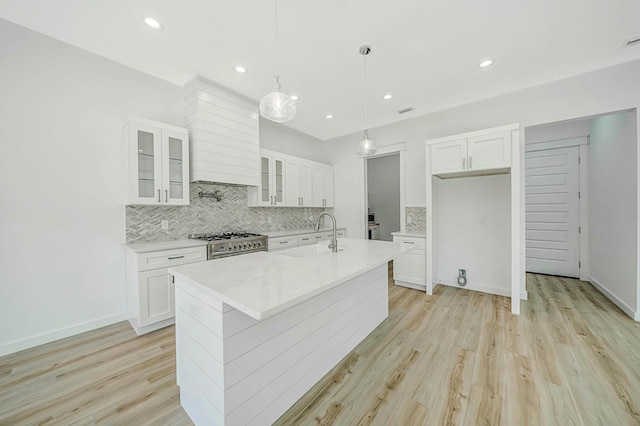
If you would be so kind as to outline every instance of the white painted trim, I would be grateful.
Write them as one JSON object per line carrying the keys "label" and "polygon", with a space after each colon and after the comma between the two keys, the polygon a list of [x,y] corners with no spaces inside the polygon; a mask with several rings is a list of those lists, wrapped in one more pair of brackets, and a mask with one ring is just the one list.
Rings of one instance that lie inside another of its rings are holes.
{"label": "white painted trim", "polygon": [[[636,284],[636,309],[640,309],[640,214],[637,213],[640,212],[640,149],[636,148]],[[636,137],[638,140],[636,146],[640,146],[640,112],[637,108],[633,108],[636,118]],[[640,321],[640,313],[636,313],[634,317],[634,321]]]}
{"label": "white painted trim", "polygon": [[433,249],[434,245],[434,240],[437,241],[437,237],[434,238],[433,224],[435,221],[434,212],[436,208],[434,200],[433,188],[435,184],[433,180],[438,178],[431,175],[431,148],[428,144],[425,150],[426,192],[425,205],[426,213],[425,217],[426,223],[426,232],[425,253],[426,263],[425,267],[426,289],[427,296],[433,294],[434,281],[436,280],[437,274],[433,267],[435,263],[433,258],[435,254]]}
{"label": "white painted trim", "polygon": [[640,321],[640,312],[634,311],[632,307],[629,306],[624,302],[607,289],[607,288],[591,276],[588,281],[595,287],[604,295],[630,317],[636,321]]}
{"label": "white painted trim", "polygon": [[528,300],[528,291],[521,291],[520,295],[520,299],[523,300]]}
{"label": "white painted trim", "polygon": [[0,356],[3,356],[34,347],[55,341],[106,326],[119,322],[127,320],[127,313],[124,312],[116,315],[105,317],[79,324],[67,327],[50,332],[11,342],[0,346]]}
{"label": "white painted trim", "polygon": [[360,213],[360,238],[367,239],[367,221],[364,219],[367,215],[368,204],[367,195],[368,191],[367,182],[367,159],[382,157],[397,154],[399,155],[400,207],[400,223],[401,231],[406,231],[406,188],[405,159],[405,142],[395,144],[387,145],[379,148],[374,155],[364,157],[360,157],[359,167],[360,171],[362,192]]}
{"label": "white painted trim", "polygon": [[424,292],[425,291],[425,287],[424,285],[416,284],[398,280],[395,280],[395,285],[409,288],[422,291]]}
{"label": "white painted trim", "polygon": [[524,138],[520,138],[520,124],[512,126],[511,135],[511,168],[510,175],[511,181],[510,189],[511,211],[511,247],[512,251],[511,258],[511,312],[514,314],[520,314],[520,295],[522,291],[526,291],[525,228],[525,181],[524,176],[525,172],[524,161]]}
{"label": "white painted trim", "polygon": [[588,145],[588,137],[579,137],[575,138],[571,138],[558,140],[554,140],[537,143],[529,144],[525,144],[525,152],[529,152],[536,151],[560,148],[576,146]]}
{"label": "white painted trim", "polygon": [[588,145],[581,145],[579,148],[579,155],[580,161],[579,168],[580,200],[580,222],[581,232],[579,236],[580,242],[579,244],[580,248],[579,258],[580,262],[579,279],[584,281],[588,281],[590,276],[590,237],[589,214],[589,172],[590,162]]}
{"label": "white painted trim", "polygon": [[495,287],[469,282],[463,287],[457,284],[456,280],[442,279],[438,279],[436,283],[462,289],[472,290],[492,294],[509,297],[511,296],[511,289],[507,289]]}

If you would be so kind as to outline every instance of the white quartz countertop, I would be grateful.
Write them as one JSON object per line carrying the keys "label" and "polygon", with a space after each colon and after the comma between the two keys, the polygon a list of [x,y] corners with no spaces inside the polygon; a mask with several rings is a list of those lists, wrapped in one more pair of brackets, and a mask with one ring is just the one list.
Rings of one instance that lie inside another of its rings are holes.
{"label": "white quartz countertop", "polygon": [[410,237],[422,238],[426,238],[426,233],[424,232],[403,231],[397,231],[395,232],[391,232],[392,237],[393,236]]}
{"label": "white quartz countertop", "polygon": [[177,249],[201,246],[205,246],[209,243],[205,241],[194,239],[186,239],[184,240],[177,240],[147,243],[129,244],[124,245],[126,248],[136,253],[143,253],[166,250]]}
{"label": "white quartz countertop", "polygon": [[[331,227],[324,227],[316,231],[313,229],[301,229],[295,230],[275,231],[257,232],[270,238],[282,237],[287,236],[304,234],[308,233],[333,231]],[[344,227],[337,227],[336,230],[342,230],[347,229]]]}
{"label": "white quartz countertop", "polygon": [[388,262],[403,253],[412,250],[414,246],[390,242],[345,238],[338,240],[339,252],[335,254],[329,250],[326,242],[275,252],[260,252],[197,263],[169,268],[169,273],[175,275],[178,286],[183,281],[196,286],[227,304],[252,317],[259,320],[265,319],[316,296],[351,279]]}

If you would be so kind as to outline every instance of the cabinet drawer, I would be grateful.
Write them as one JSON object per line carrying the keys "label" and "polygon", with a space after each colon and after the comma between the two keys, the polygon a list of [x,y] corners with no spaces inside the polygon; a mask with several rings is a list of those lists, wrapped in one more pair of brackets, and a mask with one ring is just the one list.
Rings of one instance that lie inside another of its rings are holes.
{"label": "cabinet drawer", "polygon": [[268,251],[278,250],[280,249],[297,246],[298,242],[297,243],[298,239],[296,235],[291,236],[271,238],[268,238]]}
{"label": "cabinet drawer", "polygon": [[[346,230],[344,229],[338,229],[337,231],[336,229],[337,237],[338,238],[344,238],[346,235]],[[326,232],[325,233],[325,239],[331,239],[332,237],[333,232],[332,231],[328,231]]]}
{"label": "cabinet drawer", "polygon": [[416,246],[416,249],[420,250],[424,250],[426,245],[425,238],[410,237],[406,237],[394,236],[393,239],[394,242],[399,242],[407,244],[412,244]]}
{"label": "cabinet drawer", "polygon": [[168,250],[138,254],[138,271],[143,271],[181,265],[191,263],[199,262],[207,260],[206,250],[206,246],[201,246],[197,247]]}
{"label": "cabinet drawer", "polygon": [[316,243],[325,239],[325,233],[321,232],[316,232],[318,233],[314,233],[302,234],[297,236],[297,245],[305,245],[312,244]]}

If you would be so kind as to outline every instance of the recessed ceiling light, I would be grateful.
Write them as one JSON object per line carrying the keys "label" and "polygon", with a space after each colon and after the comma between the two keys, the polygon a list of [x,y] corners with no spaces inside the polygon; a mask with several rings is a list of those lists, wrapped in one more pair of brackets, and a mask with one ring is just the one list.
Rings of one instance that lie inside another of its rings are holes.
{"label": "recessed ceiling light", "polygon": [[326,117],[328,119],[332,119],[333,117],[333,115],[331,114],[327,114]]}
{"label": "recessed ceiling light", "polygon": [[385,100],[389,100],[393,98],[393,95],[391,94],[387,94],[383,96],[384,101]]}
{"label": "recessed ceiling light", "polygon": [[240,65],[238,65],[235,67],[235,71],[241,74],[243,74],[247,72],[247,70],[244,66]]}
{"label": "recessed ceiling light", "polygon": [[299,100],[299,99],[298,95],[291,95],[290,98],[295,101]]}
{"label": "recessed ceiling light", "polygon": [[481,68],[486,68],[492,66],[494,62],[494,60],[490,59],[486,59],[479,63],[478,67]]}
{"label": "recessed ceiling light", "polygon": [[150,17],[145,17],[144,19],[144,23],[149,27],[152,29],[157,30],[163,30],[164,26],[161,22],[154,18]]}

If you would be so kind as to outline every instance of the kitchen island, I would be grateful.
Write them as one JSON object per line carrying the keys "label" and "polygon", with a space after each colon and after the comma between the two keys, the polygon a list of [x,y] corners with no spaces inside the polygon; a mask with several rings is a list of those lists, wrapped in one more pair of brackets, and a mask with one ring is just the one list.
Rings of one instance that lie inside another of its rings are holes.
{"label": "kitchen island", "polygon": [[357,239],[339,239],[337,254],[328,249],[326,242],[272,253],[262,252],[176,267],[168,270],[174,277],[176,291],[176,362],[181,404],[196,425],[268,425],[275,421],[388,316],[387,262],[413,248],[404,244]]}

